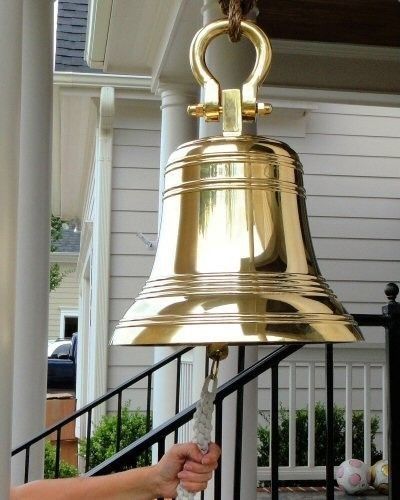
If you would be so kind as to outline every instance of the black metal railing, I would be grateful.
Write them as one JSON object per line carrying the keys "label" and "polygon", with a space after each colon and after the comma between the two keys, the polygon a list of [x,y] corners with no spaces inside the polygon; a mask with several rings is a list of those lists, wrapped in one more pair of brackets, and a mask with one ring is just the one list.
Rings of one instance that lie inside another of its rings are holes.
{"label": "black metal railing", "polygon": [[[279,373],[278,368],[280,363],[303,346],[293,344],[280,347],[267,356],[248,368],[244,369],[245,348],[239,348],[238,365],[238,374],[219,388],[215,400],[215,441],[222,445],[223,402],[227,396],[237,393],[234,493],[234,500],[240,500],[241,478],[241,465],[243,409],[243,389],[246,384],[256,378],[267,370],[271,369],[271,454],[270,458],[271,476],[271,500],[279,499],[279,440],[278,423],[279,403],[278,399]],[[389,460],[391,467],[389,500],[400,499],[400,428],[397,424],[400,419],[400,409],[395,392],[400,384],[400,372],[397,368],[398,358],[400,351],[400,305],[395,301],[400,289],[394,284],[389,284],[384,290],[390,302],[383,309],[382,314],[354,314],[355,319],[361,327],[380,326],[386,329],[386,341],[389,406],[388,416],[389,426]],[[176,441],[178,430],[192,419],[195,409],[193,404],[135,442],[119,451],[111,458],[86,473],[89,477],[119,471],[136,463],[137,456],[158,444],[158,454],[160,458],[164,452],[166,439],[169,435],[174,435]],[[334,500],[334,424],[333,345],[327,343],[325,360],[327,412],[326,483],[326,500]],[[159,363],[108,394],[83,408],[67,419],[57,424],[38,436],[14,450],[13,455],[26,450],[26,461],[29,466],[29,449],[36,442],[57,430],[58,450],[62,427],[84,413],[89,413],[95,407],[119,392],[171,362],[177,359],[178,385],[180,384],[180,370],[181,356],[192,348],[187,348]],[[221,466],[215,474],[214,500],[221,500]],[[177,387],[176,398],[180,397]]]}
{"label": "black metal railing", "polygon": [[[116,453],[120,451],[121,442],[122,404],[122,395],[125,390],[130,388],[141,381],[147,378],[146,399],[146,431],[149,432],[151,424],[151,408],[152,378],[155,372],[169,364],[176,361],[177,367],[177,378],[178,384],[180,384],[181,372],[181,359],[183,355],[193,349],[193,347],[187,347],[167,357],[109,392],[103,396],[84,406],[67,417],[61,420],[34,437],[12,450],[12,456],[25,452],[24,482],[28,482],[29,478],[29,473],[30,451],[33,445],[47,438],[55,432],[56,434],[56,446],[55,469],[54,474],[57,479],[60,473],[62,431],[69,423],[77,421],[78,418],[86,417],[86,437],[85,460],[85,473],[90,469],[90,459],[92,426],[92,414],[94,409],[107,402],[113,397],[117,397],[117,412]],[[177,391],[176,396],[176,408],[179,409],[179,394]]]}
{"label": "black metal railing", "polygon": [[[223,403],[224,399],[233,393],[237,393],[236,420],[236,431],[233,496],[234,500],[240,500],[241,480],[241,456],[243,437],[242,431],[243,415],[243,387],[267,370],[271,369],[271,455],[270,459],[271,477],[270,487],[272,500],[277,500],[279,496],[279,433],[278,426],[279,404],[278,396],[279,378],[279,363],[304,346],[292,344],[280,347],[264,358],[248,368],[243,370],[245,350],[239,347],[238,374],[219,388],[215,400],[215,440],[223,446],[222,437]],[[162,425],[152,431],[111,458],[87,473],[88,476],[102,475],[122,470],[134,463],[139,455],[154,445],[158,445],[158,453],[160,458],[164,452],[166,439],[172,433],[176,434],[178,429],[192,419],[196,405],[192,405]],[[334,348],[333,344],[326,344],[325,349],[326,397],[327,403],[326,407],[327,417],[326,421],[327,431],[326,456],[326,500],[333,500],[335,487],[334,482],[334,373],[333,356]],[[389,320],[386,314],[354,314],[355,319],[361,327],[367,327],[376,326],[385,327],[390,336],[395,334],[394,327],[400,332],[399,324]],[[214,486],[214,500],[222,500],[222,487],[221,466],[215,471]],[[389,444],[389,450],[393,448],[393,439]],[[400,498],[391,494],[391,499]]]}
{"label": "black metal railing", "polygon": [[[194,403],[176,415],[135,442],[126,447],[117,454],[88,472],[88,476],[100,475],[115,472],[127,467],[142,453],[154,445],[163,446],[167,437],[175,432],[176,428],[180,428],[191,420],[196,408],[196,404]],[[235,392],[240,388],[260,375],[273,366],[278,364],[284,359],[301,348],[303,344],[294,344],[279,347],[270,354],[248,368],[243,370],[218,388],[215,399],[216,415],[215,427],[216,431],[216,442],[222,442],[218,437],[222,435],[222,403],[225,398]]]}

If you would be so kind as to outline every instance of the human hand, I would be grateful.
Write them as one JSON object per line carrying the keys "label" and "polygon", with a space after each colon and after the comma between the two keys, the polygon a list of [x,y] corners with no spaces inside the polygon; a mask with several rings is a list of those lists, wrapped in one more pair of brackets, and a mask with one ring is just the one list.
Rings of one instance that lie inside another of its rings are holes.
{"label": "human hand", "polygon": [[197,492],[206,489],[209,480],[211,479],[213,471],[217,468],[220,454],[220,448],[215,443],[210,443],[208,453],[204,455],[194,443],[176,444],[166,453],[155,467],[158,478],[159,497],[175,498],[177,485],[180,483],[185,490],[189,492]]}

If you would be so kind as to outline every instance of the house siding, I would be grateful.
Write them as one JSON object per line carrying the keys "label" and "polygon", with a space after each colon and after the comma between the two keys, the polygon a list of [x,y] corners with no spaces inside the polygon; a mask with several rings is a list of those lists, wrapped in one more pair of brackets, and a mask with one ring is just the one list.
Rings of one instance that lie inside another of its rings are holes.
{"label": "house siding", "polygon": [[[398,171],[400,156],[400,111],[394,108],[323,103],[316,103],[315,108],[307,113],[304,125],[286,134],[281,129],[275,137],[288,143],[299,155],[304,168],[304,181],[307,194],[307,207],[311,232],[315,251],[322,274],[328,281],[333,290],[351,313],[379,313],[386,299],[383,291],[386,283],[398,279],[400,252],[400,177]],[[378,328],[363,329],[366,339],[371,342],[383,342],[383,331]],[[267,129],[268,125],[265,119],[261,127]]]}
{"label": "house siding", "polygon": [[[392,108],[322,103],[313,103],[313,108],[306,112],[295,110],[278,110],[273,121],[259,121],[259,133],[275,137],[288,143],[299,155],[304,167],[308,214],[315,250],[322,273],[345,306],[351,313],[379,313],[385,301],[384,290],[385,282],[398,279],[398,265],[400,257],[400,177],[398,173],[400,150],[400,111]],[[159,110],[155,103],[148,103],[132,108],[124,108],[123,115],[117,115],[114,146],[110,291],[110,334],[142,287],[151,270],[154,254],[134,233],[141,232],[150,240],[156,239],[157,224],[160,124]],[[110,389],[153,363],[152,349],[141,347],[126,348],[114,347],[110,351],[108,380]],[[362,363],[367,358],[378,364],[383,360],[383,330],[379,328],[364,328],[363,332],[368,343],[358,349],[337,349],[336,361],[345,357],[355,363]],[[307,372],[299,367],[297,371],[298,407],[304,407],[306,400]],[[145,406],[145,386],[126,394],[126,400],[131,400],[132,407]],[[260,379],[259,408],[266,409],[269,395],[265,379]],[[381,417],[379,388],[375,380],[372,410]],[[339,403],[343,403],[344,391],[339,367],[336,396]],[[360,387],[356,379],[354,393],[356,408],[361,406]],[[279,397],[283,403],[287,400],[287,387],[283,381]],[[314,346],[304,350],[302,356],[309,356],[308,351],[322,355]],[[267,348],[261,347],[260,356],[266,354]],[[316,396],[323,398],[322,386]],[[355,368],[354,376],[357,380],[359,368]]]}
{"label": "house siding", "polygon": [[60,315],[62,309],[75,309],[78,313],[79,293],[79,286],[76,271],[76,264],[70,263],[60,263],[60,269],[62,273],[66,273],[62,281],[60,286],[56,289],[50,292],[49,299],[49,340],[56,340],[60,335]]}
{"label": "house siding", "polygon": [[[114,128],[113,166],[112,171],[112,200],[110,258],[110,296],[109,319],[111,337],[116,324],[132,303],[133,298],[139,293],[150,273],[154,258],[154,251],[150,249],[138,238],[137,233],[141,233],[152,242],[157,239],[160,132],[161,117],[160,103],[148,101],[117,105]],[[138,373],[153,363],[153,347],[109,347],[109,360],[108,385],[110,389]],[[132,408],[146,407],[146,391],[142,385],[133,390],[124,391],[124,401],[130,401]],[[107,409],[113,411],[116,403],[112,401]]]}

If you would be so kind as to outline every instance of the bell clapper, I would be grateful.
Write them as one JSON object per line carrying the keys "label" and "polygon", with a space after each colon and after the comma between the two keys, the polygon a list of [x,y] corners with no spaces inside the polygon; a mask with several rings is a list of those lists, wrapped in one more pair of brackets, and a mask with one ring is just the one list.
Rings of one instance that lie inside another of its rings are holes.
{"label": "bell clapper", "polygon": [[213,379],[218,376],[219,366],[220,361],[226,359],[229,353],[229,349],[227,344],[214,343],[216,344],[211,344],[207,346],[207,355],[212,361],[210,372],[210,377]]}

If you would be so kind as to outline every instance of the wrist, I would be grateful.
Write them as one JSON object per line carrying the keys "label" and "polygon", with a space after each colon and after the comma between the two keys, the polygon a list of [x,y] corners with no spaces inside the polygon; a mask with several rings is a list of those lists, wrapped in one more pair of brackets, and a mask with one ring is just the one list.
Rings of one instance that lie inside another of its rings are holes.
{"label": "wrist", "polygon": [[149,467],[149,479],[150,487],[153,497],[151,498],[164,498],[164,492],[162,476],[158,463]]}
{"label": "wrist", "polygon": [[[129,499],[133,498],[136,500],[153,500],[160,497],[159,493],[160,489],[158,473],[157,474],[156,466],[149,466],[145,467],[133,469],[121,473],[121,477],[125,478],[123,490],[124,494],[129,495]],[[120,499],[125,498],[122,494]],[[121,489],[121,484],[119,480],[119,486]]]}

